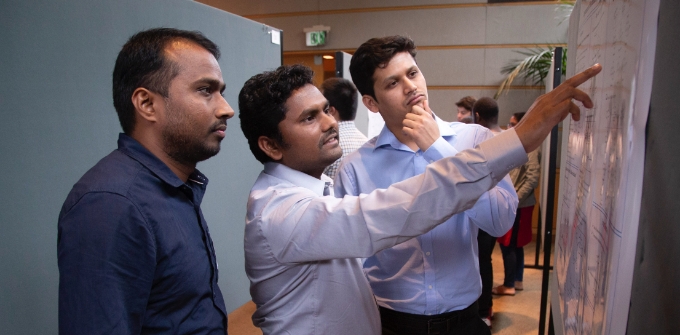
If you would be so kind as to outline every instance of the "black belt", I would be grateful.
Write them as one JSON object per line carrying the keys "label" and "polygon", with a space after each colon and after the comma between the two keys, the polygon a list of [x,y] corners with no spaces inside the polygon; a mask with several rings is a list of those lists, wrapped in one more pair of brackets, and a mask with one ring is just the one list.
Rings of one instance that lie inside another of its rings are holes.
{"label": "black belt", "polygon": [[410,334],[445,334],[453,330],[467,322],[472,318],[479,318],[478,311],[478,304],[476,302],[462,310],[444,313],[436,315],[419,315],[401,312],[382,307],[379,307],[381,319],[384,327],[395,329],[399,329],[399,333]]}

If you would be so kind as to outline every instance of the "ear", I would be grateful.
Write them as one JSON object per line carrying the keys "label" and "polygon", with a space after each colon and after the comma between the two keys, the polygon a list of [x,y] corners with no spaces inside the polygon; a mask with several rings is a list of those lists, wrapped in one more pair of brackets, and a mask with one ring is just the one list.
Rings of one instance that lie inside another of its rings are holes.
{"label": "ear", "polygon": [[261,150],[274,161],[281,161],[283,154],[280,149],[280,145],[274,140],[265,136],[260,136],[258,139],[258,145]]}
{"label": "ear", "polygon": [[160,96],[152,92],[145,88],[139,87],[133,92],[131,99],[137,115],[144,119],[148,121],[153,122],[157,121],[157,111],[158,105],[154,105],[155,102],[158,103]]}
{"label": "ear", "polygon": [[369,95],[363,95],[362,97],[362,101],[367,108],[372,112],[377,113],[379,113],[379,110],[377,102],[374,98]]}
{"label": "ear", "polygon": [[340,122],[340,120],[339,113],[335,107],[331,106],[330,105],[329,112],[330,110],[330,115],[334,117],[336,120],[336,121]]}

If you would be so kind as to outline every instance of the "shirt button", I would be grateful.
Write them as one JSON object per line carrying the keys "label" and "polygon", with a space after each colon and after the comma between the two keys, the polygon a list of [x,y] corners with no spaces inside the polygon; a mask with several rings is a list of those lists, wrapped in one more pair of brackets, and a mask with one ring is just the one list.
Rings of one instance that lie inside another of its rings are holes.
{"label": "shirt button", "polygon": [[432,289],[432,285],[429,285],[428,288],[431,289]]}
{"label": "shirt button", "polygon": [[430,252],[426,252],[426,254],[428,257],[431,253]]}

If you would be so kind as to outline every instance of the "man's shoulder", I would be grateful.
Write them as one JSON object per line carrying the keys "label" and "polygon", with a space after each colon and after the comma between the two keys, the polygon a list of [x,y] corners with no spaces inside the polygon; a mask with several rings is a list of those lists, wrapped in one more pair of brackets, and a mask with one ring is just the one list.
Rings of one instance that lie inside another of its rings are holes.
{"label": "man's shoulder", "polygon": [[91,193],[103,193],[125,197],[139,172],[143,167],[142,165],[119,150],[115,150],[103,158],[91,168],[75,183],[64,204],[62,210],[67,210],[73,206],[84,196]]}
{"label": "man's shoulder", "polygon": [[467,141],[471,141],[469,148],[473,147],[487,139],[492,138],[494,135],[489,129],[478,124],[469,124],[458,122],[448,122],[447,124],[450,129],[454,132],[455,136],[451,136],[448,141],[451,143],[459,141],[463,139]]}
{"label": "man's shoulder", "polygon": [[375,150],[378,137],[376,136],[370,139],[369,139],[359,146],[354,151],[350,153],[346,156],[342,158],[342,164],[348,163],[352,163],[357,161],[361,161],[363,159],[370,159],[374,156],[372,154]]}
{"label": "man's shoulder", "polygon": [[444,122],[448,127],[455,130],[466,131],[488,132],[490,132],[488,129],[478,124],[470,123],[464,123],[455,121],[453,122]]}

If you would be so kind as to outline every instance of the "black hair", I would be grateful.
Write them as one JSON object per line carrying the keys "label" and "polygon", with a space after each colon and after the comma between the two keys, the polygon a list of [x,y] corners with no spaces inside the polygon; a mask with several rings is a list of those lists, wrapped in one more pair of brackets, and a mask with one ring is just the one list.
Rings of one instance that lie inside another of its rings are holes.
{"label": "black hair", "polygon": [[496,123],[498,118],[499,111],[497,102],[493,99],[488,97],[482,97],[474,103],[472,112],[479,115],[479,120],[489,121]]}
{"label": "black hair", "polygon": [[186,40],[197,44],[211,53],[217,60],[221,56],[218,46],[198,31],[188,31],[169,28],[155,28],[134,34],[123,46],[117,57],[113,73],[113,101],[123,132],[130,135],[135,126],[135,108],[132,102],[132,94],[137,88],[142,87],[166,97],[168,96],[168,89],[170,82],[179,72],[178,65],[167,59],[164,54],[164,50],[169,43],[176,40]]}
{"label": "black hair", "polygon": [[290,98],[294,91],[306,85],[313,84],[314,72],[308,67],[301,65],[293,65],[291,66],[281,66],[273,71],[268,71],[254,76],[247,80],[240,92],[238,100],[239,106],[239,116],[242,131],[247,139],[251,151],[257,160],[263,163],[273,160],[259,148],[258,139],[262,136],[272,139],[282,146],[286,146],[279,128],[279,123],[286,118],[286,101]]}
{"label": "black hair", "polygon": [[322,93],[329,102],[329,105],[335,108],[338,112],[341,121],[351,121],[355,119],[357,111],[358,99],[358,93],[356,87],[350,80],[342,78],[329,78],[322,83],[321,87]]}
{"label": "black hair", "polygon": [[373,74],[377,68],[385,68],[393,57],[398,53],[403,52],[408,52],[415,60],[416,54],[416,48],[414,42],[410,38],[403,36],[387,36],[389,37],[375,38],[370,39],[359,47],[351,58],[350,69],[352,80],[361,94],[372,96],[375,100],[374,83]]}

